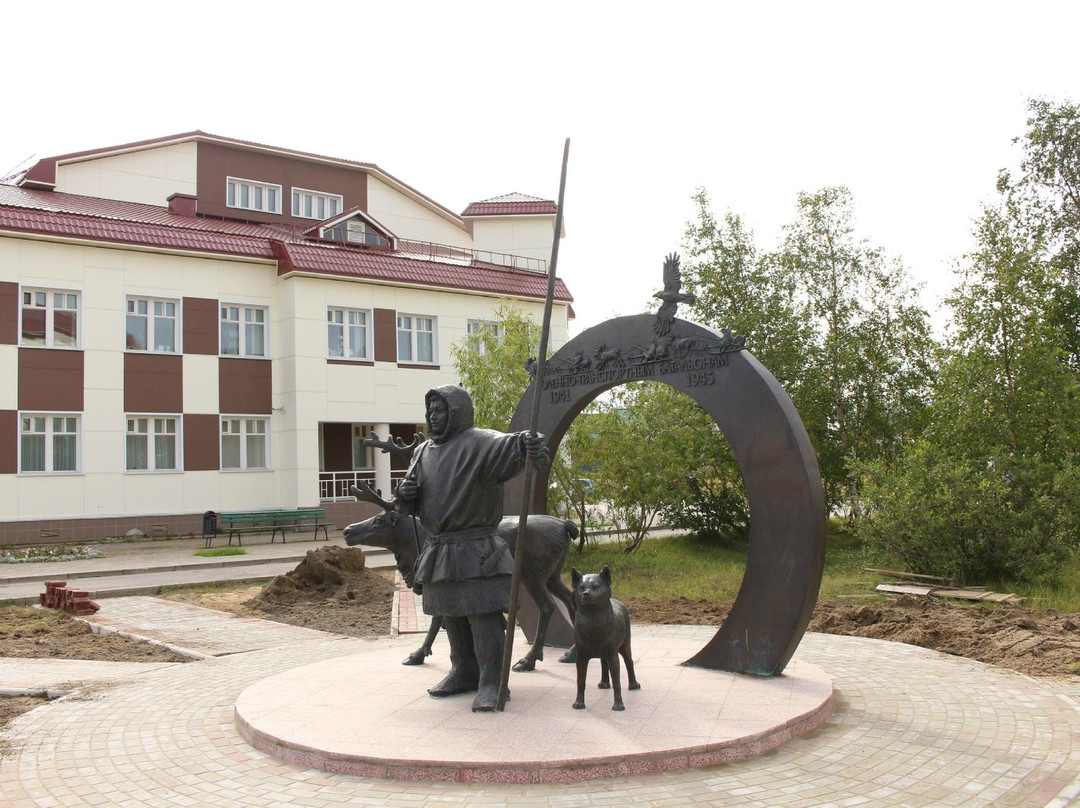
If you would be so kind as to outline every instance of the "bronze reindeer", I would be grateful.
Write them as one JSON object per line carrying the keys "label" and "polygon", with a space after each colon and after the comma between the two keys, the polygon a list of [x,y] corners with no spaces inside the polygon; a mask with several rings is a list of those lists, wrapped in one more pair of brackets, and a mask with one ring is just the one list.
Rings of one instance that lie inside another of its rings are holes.
{"label": "bronze reindeer", "polygon": [[[543,661],[543,647],[550,618],[556,609],[555,598],[563,602],[573,619],[574,607],[571,591],[560,577],[572,541],[578,536],[577,526],[571,521],[537,514],[529,516],[526,529],[521,583],[536,603],[539,615],[536,637],[529,651],[512,667],[516,671],[533,671],[536,661]],[[393,552],[397,566],[408,586],[413,587],[413,569],[427,536],[423,526],[396,511],[393,500],[382,499],[381,492],[364,483],[361,489],[353,487],[350,492],[358,499],[379,505],[383,512],[366,520],[349,525],[344,532],[346,543],[351,546],[361,544],[385,548]],[[422,664],[441,626],[438,617],[432,619],[431,626],[423,644],[402,662],[408,665]],[[502,519],[498,532],[513,554],[517,540],[518,517]]]}

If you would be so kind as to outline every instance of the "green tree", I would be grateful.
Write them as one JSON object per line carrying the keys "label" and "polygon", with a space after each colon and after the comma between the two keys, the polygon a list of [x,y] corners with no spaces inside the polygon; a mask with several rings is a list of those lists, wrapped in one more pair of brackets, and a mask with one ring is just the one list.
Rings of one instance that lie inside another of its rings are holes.
{"label": "green tree", "polygon": [[[480,328],[451,347],[451,353],[462,385],[473,398],[476,427],[506,430],[531,380],[525,367],[527,359],[537,357],[541,328],[526,314],[503,301],[494,312],[493,321],[499,328]],[[561,505],[576,515],[580,531],[579,541],[584,545],[590,496],[582,482],[581,466],[584,447],[577,421],[568,431],[552,461],[550,477],[554,486],[549,492],[549,509]]]}
{"label": "green tree", "polygon": [[1052,305],[1048,312],[1063,333],[1064,346],[1073,369],[1080,370],[1080,197],[1080,106],[1069,101],[1057,103],[1044,99],[1031,99],[1028,103],[1028,129],[1024,136],[1013,140],[1024,148],[1020,174],[1015,178],[1007,171],[999,171],[998,188],[1015,219],[1041,243],[1040,254],[1063,279],[1051,292]]}
{"label": "green tree", "polygon": [[797,218],[786,228],[784,240],[773,252],[760,252],[740,218],[729,213],[720,222],[712,215],[704,190],[695,195],[696,218],[686,229],[688,260],[685,275],[697,298],[693,308],[695,318],[714,327],[726,326],[747,336],[748,346],[777,379],[792,398],[815,445],[830,510],[845,504],[852,517],[858,512],[859,482],[854,463],[879,456],[895,460],[904,442],[922,427],[934,345],[927,315],[902,266],[855,236],[853,199],[845,188],[828,188],[798,195]]}
{"label": "green tree", "polygon": [[[604,502],[617,529],[625,535],[624,550],[633,552],[662,515],[675,516],[679,526],[715,534],[732,527],[733,520],[745,525],[745,496],[736,466],[733,480],[727,471],[717,471],[717,462],[725,458],[726,443],[708,415],[689,398],[667,385],[646,382],[620,386],[598,402],[597,412],[591,419],[590,433],[594,441],[595,472],[593,476],[598,498]],[[720,490],[728,486],[736,490],[719,495],[735,499],[738,504],[718,516],[698,508],[702,496],[694,490],[696,485]]]}
{"label": "green tree", "polygon": [[894,468],[872,463],[867,467],[869,516],[859,527],[871,541],[919,571],[945,570],[980,579],[1031,579],[1053,574],[1078,545],[1080,485],[1080,375],[1077,371],[1075,332],[1062,320],[1062,303],[1076,292],[1064,258],[1071,228],[1066,221],[1074,186],[1061,180],[1060,168],[1076,161],[1076,132],[1061,124],[1062,109],[1075,121],[1076,107],[1037,102],[1025,139],[1024,173],[1014,182],[1004,173],[999,180],[1000,204],[986,207],[974,232],[975,248],[961,265],[959,282],[948,300],[954,316],[924,433]]}
{"label": "green tree", "polygon": [[494,313],[494,321],[499,327],[499,334],[493,328],[482,328],[451,346],[451,354],[462,384],[473,398],[476,426],[506,431],[524,392],[532,381],[524,365],[528,358],[537,356],[541,328],[526,314],[506,302],[500,302]]}
{"label": "green tree", "polygon": [[801,391],[804,407],[810,415],[810,435],[815,441],[830,503],[845,501],[850,516],[857,516],[859,504],[859,478],[854,466],[860,460],[895,456],[896,447],[920,429],[930,376],[933,344],[927,314],[902,265],[855,235],[854,204],[849,190],[840,187],[799,194],[796,220],[786,227],[786,236],[776,258],[792,274],[805,313],[815,325],[810,368]]}
{"label": "green tree", "polygon": [[724,326],[749,338],[754,354],[771,372],[790,394],[796,390],[808,372],[813,331],[812,323],[796,305],[796,285],[790,271],[770,255],[760,255],[755,245],[753,233],[736,214],[728,212],[719,222],[712,212],[706,191],[700,188],[693,199],[696,208],[695,219],[688,223],[684,236],[687,259],[683,265],[684,284],[697,297],[691,308],[693,321],[718,329]]}
{"label": "green tree", "polygon": [[1056,269],[1064,273],[1074,286],[1080,279],[1080,106],[1069,101],[1056,103],[1046,99],[1029,99],[1028,132],[1013,141],[1022,145],[1024,153],[1020,166],[1020,175],[1014,180],[1007,170],[999,172],[998,189],[1024,220],[1025,228],[1037,232],[1043,242],[1047,257]]}

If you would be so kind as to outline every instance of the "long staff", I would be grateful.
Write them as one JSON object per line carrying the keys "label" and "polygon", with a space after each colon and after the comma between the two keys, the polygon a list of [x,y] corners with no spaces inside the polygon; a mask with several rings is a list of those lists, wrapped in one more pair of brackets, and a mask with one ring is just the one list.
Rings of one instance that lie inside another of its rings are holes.
{"label": "long staff", "polygon": [[[525,535],[533,485],[534,463],[530,457],[524,472],[522,503],[514,559],[514,570],[512,578],[499,691],[495,710],[503,711],[509,695],[508,682],[512,659],[518,599],[523,562]],[[548,271],[548,280],[535,378],[533,382],[534,390],[530,422],[530,434],[535,435],[538,429],[540,405],[551,319],[559,245],[562,228],[564,196],[570,140],[567,138],[564,145],[554,235]]]}

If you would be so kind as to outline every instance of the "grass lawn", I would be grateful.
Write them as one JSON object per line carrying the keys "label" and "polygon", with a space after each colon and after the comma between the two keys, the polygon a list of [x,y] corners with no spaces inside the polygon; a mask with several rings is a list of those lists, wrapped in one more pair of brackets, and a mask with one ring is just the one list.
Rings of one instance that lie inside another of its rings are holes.
{"label": "grass lawn", "polygon": [[[566,566],[567,577],[571,566],[583,572],[597,572],[606,564],[612,568],[614,594],[618,597],[682,597],[723,602],[734,600],[742,583],[748,546],[745,536],[705,541],[694,534],[646,540],[637,551],[626,555],[618,543],[588,544],[580,555],[572,548]],[[901,569],[896,562],[877,557],[848,533],[831,524],[828,532],[825,568],[819,596],[820,600],[856,602],[861,598],[871,600],[882,597],[874,588],[888,579],[863,571],[865,567]],[[1023,585],[1011,581],[969,582],[999,592],[1014,592],[1023,598],[1022,605],[1043,610],[1054,609],[1063,612],[1080,612],[1080,562],[1062,571],[1057,581]],[[970,606],[971,602],[949,601],[959,606]]]}
{"label": "grass lawn", "polygon": [[227,546],[223,547],[204,549],[195,551],[194,555],[202,557],[214,557],[238,555],[246,554],[246,549],[242,547],[231,547]]}

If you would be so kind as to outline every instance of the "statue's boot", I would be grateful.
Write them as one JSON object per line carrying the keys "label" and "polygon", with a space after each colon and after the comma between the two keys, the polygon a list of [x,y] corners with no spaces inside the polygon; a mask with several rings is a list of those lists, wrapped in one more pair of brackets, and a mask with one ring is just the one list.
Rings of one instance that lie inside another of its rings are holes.
{"label": "statue's boot", "polygon": [[496,612],[470,617],[474,645],[479,666],[479,677],[478,692],[471,707],[474,712],[490,712],[496,709],[501,676],[502,659],[505,637],[505,620],[501,612]]}
{"label": "statue's boot", "polygon": [[436,685],[428,690],[429,694],[436,697],[448,696],[477,690],[479,678],[479,668],[475,654],[473,638],[467,617],[443,617],[443,623],[450,645],[451,670],[445,678]]}

